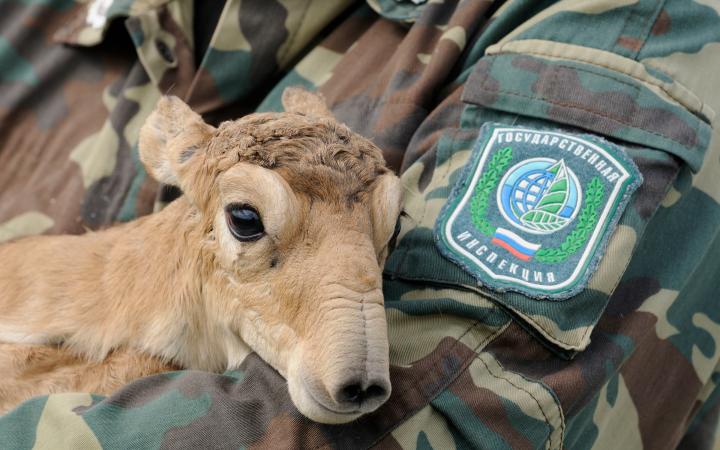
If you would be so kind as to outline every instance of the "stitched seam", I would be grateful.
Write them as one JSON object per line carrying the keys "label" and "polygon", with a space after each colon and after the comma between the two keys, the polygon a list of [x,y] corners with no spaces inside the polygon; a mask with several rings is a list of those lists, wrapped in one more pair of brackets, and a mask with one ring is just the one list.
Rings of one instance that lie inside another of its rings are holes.
{"label": "stitched seam", "polygon": [[[526,315],[514,308],[504,303],[501,298],[492,297],[496,301],[501,303],[514,312],[519,315],[521,319],[527,320],[541,330],[541,334],[548,340],[553,343],[562,347],[573,350],[577,349],[577,345],[569,342],[566,342],[554,336],[551,331],[546,328],[541,324],[531,317]],[[594,327],[594,324],[581,336],[581,340],[585,340]]]}
{"label": "stitched seam", "polygon": [[[480,361],[486,369],[487,373],[496,379],[500,379],[504,380],[511,385],[520,391],[524,392],[528,395],[534,400],[538,407],[546,422],[552,429],[548,434],[548,442],[551,447],[553,446],[552,436],[555,426],[551,423],[540,402],[538,398],[530,391],[516,384],[508,378],[502,376],[496,375],[491,371],[489,366],[483,359],[478,356],[476,359]],[[561,430],[563,430],[562,423],[561,419]]]}
{"label": "stitched seam", "polygon": [[617,77],[610,75],[604,74],[585,68],[576,67],[565,64],[558,64],[557,67],[561,67],[566,68],[599,76],[613,80],[617,82],[625,85],[633,89],[637,94],[636,96],[638,96],[640,92],[640,88],[635,84],[629,82]]}
{"label": "stitched seam", "polygon": [[[528,390],[522,387],[517,385],[508,378],[506,377],[500,376],[493,374],[488,365],[483,359],[478,356],[476,359],[482,363],[486,370],[488,374],[494,378],[504,380],[511,385],[520,391],[524,392],[530,396],[534,400],[537,405],[547,424],[552,428],[554,428],[545,412],[542,407],[539,400]],[[548,442],[552,447],[552,431],[548,435]]]}
{"label": "stitched seam", "polygon": [[[570,104],[565,104],[553,101],[543,98],[530,96],[513,91],[503,90],[491,90],[486,87],[489,76],[497,58],[493,55],[490,64],[480,85],[480,90],[491,94],[498,93],[502,93],[535,100],[540,100],[548,103],[584,111],[596,116],[605,117],[620,124],[637,128],[629,124],[608,116]],[[516,311],[525,319],[541,330],[544,337],[553,343],[574,350],[578,349],[578,344],[571,343],[554,336],[552,332],[547,328],[539,323],[531,317]],[[586,69],[578,69],[574,67],[565,65],[558,66],[583,71],[602,77],[611,79],[629,85],[639,93],[639,88],[622,80],[618,80],[606,75],[590,71]],[[664,135],[640,128],[639,129],[646,132],[674,142],[686,148],[688,147]],[[581,337],[581,343],[585,341],[594,328],[596,323],[588,327]]]}
{"label": "stitched seam", "polygon": [[[397,420],[395,425],[382,434],[369,445],[370,448],[390,433],[398,426],[406,420],[409,415],[418,412],[414,409],[405,413]],[[460,335],[452,345],[444,354],[450,354],[457,346],[461,344],[461,340],[469,333],[480,324],[480,320],[476,320]],[[401,396],[412,389],[417,389],[417,386],[432,376],[429,370],[428,372],[414,384],[398,392],[398,395]],[[331,443],[326,443],[313,448],[312,450],[317,450],[321,448],[331,448]],[[462,373],[464,369],[464,368],[457,371],[456,375],[448,382],[448,385]],[[436,396],[445,389],[440,389],[437,394],[429,399],[427,401],[423,406],[427,405]],[[462,362],[462,367],[467,365],[468,361],[472,360],[472,356]],[[434,368],[439,366],[442,362],[441,360],[429,367]],[[492,335],[487,337],[488,339],[493,336]],[[483,341],[483,343],[487,341],[487,339]],[[483,318],[487,317],[488,313]]]}
{"label": "stitched seam", "polygon": [[[455,350],[460,344],[465,345],[459,342],[481,323],[481,320],[475,320],[472,324],[465,332],[456,339],[456,342],[443,354],[448,354]],[[419,379],[415,385],[408,386],[397,394],[401,395],[411,390],[416,389],[416,386],[427,380],[432,377],[433,373],[426,373],[423,377]],[[493,335],[491,334],[482,341],[476,348],[477,348],[486,343]],[[440,361],[430,366],[433,368],[438,367],[441,363]],[[489,313],[487,313],[482,320],[486,318]],[[462,370],[458,370],[458,374],[462,372]],[[468,360],[472,359],[471,356]],[[465,360],[463,364],[466,362]]]}
{"label": "stitched seam", "polygon": [[[609,115],[584,108],[580,106],[569,103],[559,102],[542,97],[529,96],[518,92],[506,90],[497,90],[497,91],[488,89],[483,85],[481,85],[480,89],[489,93],[496,93],[507,94],[534,100],[540,100],[555,105],[569,108],[586,112],[592,115],[605,118],[617,123],[654,135],[682,146],[683,148],[687,148],[693,150],[696,146],[689,147],[688,145],[662,134],[643,128],[641,128],[628,122],[620,120]],[[693,129],[697,134],[698,128],[694,127]],[[602,77],[605,75],[595,74]],[[573,67],[563,66],[573,69]]]}
{"label": "stitched seam", "polygon": [[[653,15],[646,17],[640,14],[637,8],[631,8],[622,29],[617,39],[618,39],[624,35],[629,37],[634,38],[633,33],[629,32],[625,33],[628,28],[628,26],[631,22],[631,18],[640,17],[642,25],[638,26],[639,31],[645,28],[643,39],[641,39],[642,44],[638,50],[633,50],[625,48],[616,43],[615,48],[619,47],[630,51],[630,59],[636,60],[637,57],[642,49],[645,45],[647,37],[657,19],[659,11],[656,5],[656,9]],[[651,25],[650,21],[653,16],[655,18]],[[663,6],[659,2],[657,6]]]}
{"label": "stitched seam", "polygon": [[[658,65],[655,61],[651,60],[646,60],[640,64],[651,68],[673,80],[673,84],[675,84],[681,87],[694,95],[695,95],[693,91],[683,84],[678,81],[675,73],[671,72],[666,68]],[[673,95],[664,88],[660,81],[655,82],[648,80],[639,80],[642,81],[647,82],[663,90],[666,94],[670,96],[677,101]],[[701,109],[707,105],[702,102],[697,98],[696,99],[701,105]]]}
{"label": "stitched seam", "polygon": [[[509,371],[515,374],[524,379],[525,381],[542,386],[545,390],[551,394],[550,396],[557,407],[558,411],[560,414],[560,423],[561,437],[560,448],[562,448],[564,438],[564,434],[566,426],[563,412],[561,403],[556,396],[554,390],[540,380],[534,380],[528,377],[521,373],[513,371]],[[500,366],[507,371],[501,363],[497,361]]]}
{"label": "stitched seam", "polygon": [[[639,78],[622,70],[622,74],[636,80],[641,83],[646,83],[658,88],[682,107],[695,115],[691,108],[686,106],[666,87],[664,82],[657,80]],[[559,58],[554,54],[540,50],[525,50],[521,51],[507,50],[501,50],[489,57],[493,57],[503,55],[522,54],[534,55],[551,58]],[[616,72],[622,69],[589,59],[585,59],[563,56],[564,59],[576,62],[601,67]],[[694,92],[681,83],[676,80],[674,76],[651,64],[646,64],[673,79],[673,83],[681,87],[693,95],[699,104],[701,105],[697,113],[701,114],[702,108],[706,106],[695,94]],[[616,80],[616,81],[628,83],[607,75],[595,72],[588,72],[595,75]],[[641,63],[635,60],[633,61],[644,66],[645,63]],[[550,43],[555,41],[546,41]],[[697,120],[703,120],[698,117]],[[570,68],[576,69],[574,66]]]}
{"label": "stitched seam", "polygon": [[[404,273],[395,273],[396,278],[407,281],[417,281],[429,283],[437,283],[457,288],[458,285],[468,290],[490,299],[495,303],[500,303],[511,309],[525,320],[535,325],[541,332],[542,336],[552,343],[569,350],[578,350],[577,345],[570,342],[566,342],[552,335],[552,332],[530,317],[523,314],[515,309],[505,305],[502,299],[491,294],[481,291],[473,286],[462,284],[452,281],[443,280],[427,276],[421,277],[414,277]],[[585,340],[596,324],[594,324],[581,336],[581,340]],[[553,301],[555,304],[560,302]]]}
{"label": "stitched seam", "polygon": [[[653,16],[651,16],[646,19],[647,23],[646,30],[643,37],[642,41],[642,45],[634,54],[632,58],[636,60],[640,53],[644,48],[647,43],[648,37],[660,16],[660,12],[665,4],[665,0],[661,0],[657,2],[656,9]],[[652,23],[650,23],[650,17],[653,17]]]}
{"label": "stitched seam", "polygon": [[[551,331],[546,328],[531,317],[524,314],[521,314],[522,317],[530,322],[535,325],[547,334],[545,337],[552,342],[566,346],[573,350],[578,349],[576,344],[570,342],[566,342],[552,335]],[[580,337],[583,342],[591,332],[597,322],[596,320],[595,324],[589,325],[585,333]]]}
{"label": "stitched seam", "polygon": [[[398,279],[413,282],[422,282],[436,284],[456,289],[460,287],[489,299],[494,303],[499,303],[515,312],[528,321],[534,324],[548,335],[543,334],[548,340],[556,344],[560,344],[568,346],[574,345],[552,337],[551,332],[530,317],[524,315],[515,309],[505,304],[503,300],[489,292],[485,292],[480,290],[475,286],[463,284],[456,281],[441,280],[441,279],[429,277],[413,277],[404,273],[397,276]],[[545,301],[555,303],[562,303],[557,301],[543,300],[538,299],[537,301]],[[592,330],[588,330],[583,336],[583,340],[587,335]]]}
{"label": "stitched seam", "polygon": [[[436,397],[446,390],[462,373],[466,371],[473,358],[477,356],[476,350],[481,347],[504,331],[507,326],[507,324],[489,335],[484,339],[472,350],[474,354],[463,361],[462,366],[447,382],[444,387],[438,390],[432,397],[428,398],[424,406],[428,405]],[[410,415],[417,413],[418,410],[412,410],[403,415],[396,425],[386,432],[382,437],[375,441],[376,442],[383,438],[402,423],[407,420]],[[461,344],[460,340],[480,325],[480,321],[477,321],[461,335],[450,349],[454,350],[457,345]],[[431,374],[427,374],[415,384],[418,385],[431,377]],[[416,389],[416,386],[412,386],[400,391],[402,395],[412,389]],[[435,368],[442,362],[438,362],[431,367]],[[446,354],[451,352],[449,350]]]}
{"label": "stitched seam", "polygon": [[[429,405],[431,401],[443,392],[464,372],[465,372],[473,359],[478,357],[477,352],[480,348],[495,338],[504,331],[509,326],[511,319],[508,322],[482,340],[478,345],[471,349],[474,355],[472,355],[462,362],[459,370],[448,379],[444,386],[427,399],[421,408],[409,410],[398,419],[395,424],[369,445],[371,447],[378,443],[394,430],[407,420],[411,415],[415,414],[423,407]],[[450,349],[443,354],[449,354],[459,345],[465,345],[460,342],[465,336],[478,327],[481,323],[490,313],[489,310],[481,319],[476,321],[460,336],[456,340]],[[417,388],[417,386],[433,376],[428,372],[424,377],[416,381],[416,383],[400,391],[400,395]],[[439,361],[431,366],[433,368],[438,367],[443,361]]]}
{"label": "stitched seam", "polygon": [[615,48],[619,47],[624,49],[622,50],[629,50],[625,48],[618,45],[618,41],[625,33],[628,28],[628,24],[630,23],[630,19],[636,14],[636,9],[631,8],[625,18],[623,25],[618,34],[615,38],[613,47]]}
{"label": "stitched seam", "polygon": [[[639,17],[642,22],[639,22],[638,31],[645,29],[644,35],[641,40],[642,44],[638,50],[624,49],[626,50],[630,50],[630,59],[636,60],[637,57],[644,46],[648,35],[657,18],[659,10],[658,10],[656,5],[656,9],[653,15],[647,17],[640,14],[637,8],[632,8],[626,20],[622,30],[618,38],[624,35],[634,38],[632,33],[625,34],[625,32],[628,28],[628,24],[631,23],[631,18]],[[650,23],[652,17],[656,18]],[[617,43],[615,47],[619,46]]]}
{"label": "stitched seam", "polygon": [[[418,411],[414,409],[405,413],[396,421],[395,425],[390,428],[370,444],[368,448],[372,447],[376,443],[383,439],[408,418],[412,414]],[[472,323],[472,325],[468,328],[457,338],[455,342],[445,354],[449,354],[459,345],[462,338],[464,337],[480,324],[479,320]],[[433,396],[426,401],[423,406],[429,404],[432,399],[447,388],[447,386],[463,372],[468,363],[472,358],[472,356],[462,362],[463,369],[457,371],[455,375],[447,384],[445,388],[441,389]],[[412,389],[417,389],[417,386],[432,376],[432,373],[427,373],[414,384],[400,391],[398,395],[401,396]],[[436,368],[443,361],[439,361],[432,365],[431,368]]]}
{"label": "stitched seam", "polygon": [[[592,114],[607,118],[623,125],[638,129],[671,141],[676,143],[684,147],[688,146],[668,136],[642,128],[638,127],[626,122],[614,118],[610,116],[567,103],[553,101],[545,97],[529,96],[516,91],[506,90],[502,90],[495,91],[487,88],[487,81],[492,67],[497,59],[494,55],[489,69],[480,86],[481,90],[491,93],[505,93],[519,96],[535,100],[536,99],[560,106],[564,106],[588,112]],[[615,81],[628,86],[632,88],[636,91],[635,100],[639,97],[640,89],[639,87],[622,79],[605,74],[600,73],[584,68],[575,67],[564,64],[558,64],[557,67],[568,68],[566,69],[575,70]],[[617,70],[609,66],[592,62],[580,60],[575,60],[587,64],[591,64],[611,70]],[[698,134],[700,124],[698,118],[692,126],[693,131]],[[509,54],[534,54],[531,52],[517,53],[511,52],[501,52],[496,55]],[[661,85],[653,84],[672,98],[675,98],[664,89]],[[543,56],[552,56],[539,51],[534,53]],[[625,74],[634,79],[638,78]],[[644,80],[637,80],[641,82]]]}
{"label": "stitched seam", "polygon": [[[490,298],[493,302],[500,303],[517,314],[534,325],[541,330],[541,334],[548,340],[556,345],[570,347],[568,348],[574,350],[578,348],[571,343],[562,341],[558,338],[554,337],[550,331],[530,317],[525,315],[513,308],[505,304],[499,297],[489,294],[484,293],[475,287],[466,285],[461,285],[465,288]],[[594,327],[594,323],[593,326],[587,329],[581,338],[584,340],[592,330]]]}

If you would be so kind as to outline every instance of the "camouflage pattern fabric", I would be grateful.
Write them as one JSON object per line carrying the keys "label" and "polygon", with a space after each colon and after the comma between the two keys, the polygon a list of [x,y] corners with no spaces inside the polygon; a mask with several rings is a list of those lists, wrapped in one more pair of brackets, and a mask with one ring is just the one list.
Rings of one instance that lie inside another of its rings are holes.
{"label": "camouflage pattern fabric", "polygon": [[[135,381],[107,399],[88,394],[63,394],[30,400],[0,419],[0,448],[384,448],[713,449],[720,443],[720,307],[720,138],[713,126],[720,103],[717,76],[720,65],[720,4],[711,0],[482,1],[477,0],[425,2],[370,0],[366,3],[281,0],[227,0],[211,37],[194,35],[195,1],[124,1],[4,0],[0,8],[0,240],[35,233],[79,232],[148,213],[168,196],[144,175],[137,158],[137,129],[159,96],[165,93],[180,95],[212,122],[258,110],[280,110],[280,95],[285,86],[300,85],[322,92],[338,118],[379,145],[405,184],[407,217],[385,273],[393,395],[379,411],[343,427],[316,424],[305,419],[292,407],[284,380],[254,354],[237,369],[220,375],[183,370]],[[620,144],[639,169],[645,182],[632,197],[586,290],[568,300],[551,302],[480,288],[469,274],[442,256],[432,238],[437,217],[465,165],[481,126],[488,122],[593,134]],[[196,42],[210,42],[206,50],[194,48]]]}

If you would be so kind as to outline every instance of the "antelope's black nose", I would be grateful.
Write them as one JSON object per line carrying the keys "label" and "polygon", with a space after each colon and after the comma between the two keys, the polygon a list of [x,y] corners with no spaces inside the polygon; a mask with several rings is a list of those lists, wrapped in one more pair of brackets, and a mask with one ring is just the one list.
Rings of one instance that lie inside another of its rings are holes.
{"label": "antelope's black nose", "polygon": [[346,385],[340,389],[340,394],[337,399],[344,403],[354,403],[358,404],[386,396],[387,390],[385,387],[378,383],[370,383],[365,389],[361,383],[355,382]]}

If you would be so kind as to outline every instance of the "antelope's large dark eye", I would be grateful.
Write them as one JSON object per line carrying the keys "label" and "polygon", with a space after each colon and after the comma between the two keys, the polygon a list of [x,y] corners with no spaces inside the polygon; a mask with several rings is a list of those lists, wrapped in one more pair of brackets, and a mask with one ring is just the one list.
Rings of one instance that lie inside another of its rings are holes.
{"label": "antelope's large dark eye", "polygon": [[264,236],[264,227],[259,214],[253,207],[243,204],[230,204],[225,209],[225,213],[228,226],[231,232],[236,239],[245,242],[257,240]]}

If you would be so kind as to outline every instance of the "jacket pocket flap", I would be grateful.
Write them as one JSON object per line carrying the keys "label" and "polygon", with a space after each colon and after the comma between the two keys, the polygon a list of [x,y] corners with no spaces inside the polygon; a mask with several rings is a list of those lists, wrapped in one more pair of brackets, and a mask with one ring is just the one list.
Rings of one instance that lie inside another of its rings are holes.
{"label": "jacket pocket flap", "polygon": [[715,113],[681,85],[657,70],[650,73],[645,66],[633,60],[599,50],[565,44],[535,40],[531,41],[513,41],[501,46],[489,47],[487,55],[478,62],[466,84],[463,94],[464,102],[538,118],[583,129],[597,134],[635,144],[665,151],[683,160],[695,171],[699,171],[711,134],[710,124]]}

